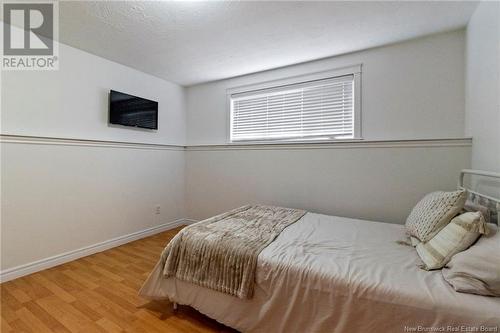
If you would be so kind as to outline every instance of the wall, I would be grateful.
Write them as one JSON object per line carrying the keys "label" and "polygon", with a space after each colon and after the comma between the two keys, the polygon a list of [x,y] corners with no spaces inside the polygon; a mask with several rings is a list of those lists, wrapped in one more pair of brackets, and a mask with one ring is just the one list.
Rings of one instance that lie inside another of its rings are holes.
{"label": "wall", "polygon": [[[144,149],[97,146],[79,146],[58,144],[3,143],[2,150],[2,270],[64,253],[184,218],[184,151],[172,149]],[[160,205],[161,215],[155,215],[156,205]]]}
{"label": "wall", "polygon": [[241,77],[193,86],[187,89],[187,143],[193,145],[226,143],[227,127],[226,89],[234,87],[297,75],[328,70],[363,63],[362,84],[362,126],[363,136],[366,140],[464,137],[464,31],[461,30],[368,50]]}
{"label": "wall", "polygon": [[[187,89],[187,144],[201,146],[188,148],[186,155],[186,185],[188,218],[201,219],[250,202],[298,207],[315,212],[403,224],[412,207],[426,193],[436,190],[450,190],[456,187],[459,170],[470,166],[470,142],[466,140],[457,145],[453,140],[416,142],[410,141],[371,143],[372,140],[430,139],[464,137],[464,31],[454,31],[397,44],[251,75],[194,86]],[[319,145],[300,146],[293,148],[282,146],[261,147],[203,146],[226,143],[226,89],[291,76],[331,69],[363,63],[362,84],[362,127],[365,143],[329,146]]]}
{"label": "wall", "polygon": [[[370,140],[380,140],[463,137],[464,117],[464,32],[457,31],[403,43],[243,77],[190,87],[186,98],[183,88],[123,66],[63,45],[60,50],[61,65],[59,72],[4,72],[2,79],[2,134],[9,134],[149,143],[159,146],[75,142],[66,140],[4,139],[0,142],[2,162],[2,271],[14,267],[187,217],[200,219],[249,202],[257,202],[303,208],[322,213],[401,223],[417,200],[427,192],[438,189],[451,189],[455,186],[458,170],[470,164],[470,144],[469,140],[403,141],[374,143]],[[225,144],[226,132],[225,90],[231,87],[339,67],[363,62],[363,131],[366,142],[361,144],[257,147],[191,147],[186,150],[162,145]],[[110,88],[160,101],[160,130],[156,132],[107,126],[107,93]],[[154,214],[156,204],[161,206],[161,216]],[[187,121],[184,111],[187,102]]]}
{"label": "wall", "polygon": [[[185,141],[185,95],[182,87],[65,45],[60,46],[60,70],[51,72],[2,72],[2,113],[1,168],[2,184],[1,193],[2,271],[126,235],[170,223],[185,217],[184,203],[185,187],[184,180],[185,160],[183,147],[169,147],[163,145],[183,145]],[[155,131],[107,126],[109,88],[159,101],[159,130]],[[91,143],[77,141],[9,138],[5,134],[16,135],[103,140]],[[108,144],[105,140],[153,144],[158,145],[130,144]],[[155,214],[156,205],[160,205],[160,215]]]}
{"label": "wall", "polygon": [[451,190],[456,187],[459,171],[470,165],[470,142],[466,140],[452,141],[445,140],[441,142],[383,142],[376,144],[344,145],[297,147],[248,147],[244,148],[210,147],[188,148],[186,153],[187,199],[187,208],[190,219],[202,219],[248,203],[258,203],[300,208],[319,213],[395,223],[404,223],[411,209],[422,196],[433,190]]}
{"label": "wall", "polygon": [[466,65],[466,136],[473,136],[472,168],[500,172],[500,2],[481,2],[470,20],[467,30]]}
{"label": "wall", "polygon": [[[2,124],[1,128],[2,134],[10,134],[35,136],[102,140],[183,145],[185,141],[185,99],[183,87],[71,47],[60,43],[60,69],[56,71],[2,71]],[[159,105],[159,127],[157,131],[152,130],[128,128],[120,126],[108,125],[108,94],[111,89],[158,101]]]}

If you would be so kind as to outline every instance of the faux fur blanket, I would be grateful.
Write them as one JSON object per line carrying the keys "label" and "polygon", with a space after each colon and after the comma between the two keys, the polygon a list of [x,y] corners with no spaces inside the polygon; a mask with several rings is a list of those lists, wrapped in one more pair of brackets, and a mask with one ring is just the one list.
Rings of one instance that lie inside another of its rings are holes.
{"label": "faux fur blanket", "polygon": [[164,264],[163,273],[165,277],[172,277],[241,298],[252,298],[258,254],[279,235],[286,227],[300,219],[306,211],[278,207],[254,205],[247,205],[197,223],[184,228],[174,237],[163,251],[161,260]]}

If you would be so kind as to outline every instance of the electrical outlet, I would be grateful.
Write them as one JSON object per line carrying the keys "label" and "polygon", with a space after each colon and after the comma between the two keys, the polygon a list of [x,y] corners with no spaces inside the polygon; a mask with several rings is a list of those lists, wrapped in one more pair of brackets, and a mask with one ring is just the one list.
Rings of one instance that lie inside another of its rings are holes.
{"label": "electrical outlet", "polygon": [[155,214],[161,214],[161,209],[159,205],[158,204],[155,208]]}

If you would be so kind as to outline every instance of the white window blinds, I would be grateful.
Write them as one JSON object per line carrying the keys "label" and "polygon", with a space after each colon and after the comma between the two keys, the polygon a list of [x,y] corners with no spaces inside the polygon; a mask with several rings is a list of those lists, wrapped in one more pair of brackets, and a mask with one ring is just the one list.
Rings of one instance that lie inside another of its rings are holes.
{"label": "white window blinds", "polygon": [[354,74],[345,76],[318,80],[265,89],[234,94],[230,96],[231,117],[230,122],[230,141],[249,141],[291,139],[354,138]]}

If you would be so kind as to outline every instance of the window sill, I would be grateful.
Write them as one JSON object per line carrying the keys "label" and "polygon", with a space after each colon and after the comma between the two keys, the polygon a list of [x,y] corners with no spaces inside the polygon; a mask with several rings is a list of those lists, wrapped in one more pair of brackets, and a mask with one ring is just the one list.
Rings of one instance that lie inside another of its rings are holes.
{"label": "window sill", "polygon": [[229,146],[250,145],[291,145],[295,144],[300,145],[314,144],[333,143],[337,143],[342,142],[340,143],[353,142],[359,142],[365,140],[362,138],[350,138],[346,139],[311,139],[279,140],[281,139],[273,140],[252,140],[230,141],[225,144]]}

